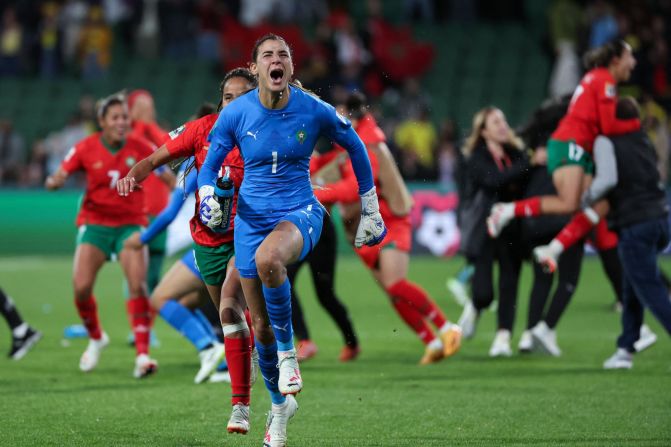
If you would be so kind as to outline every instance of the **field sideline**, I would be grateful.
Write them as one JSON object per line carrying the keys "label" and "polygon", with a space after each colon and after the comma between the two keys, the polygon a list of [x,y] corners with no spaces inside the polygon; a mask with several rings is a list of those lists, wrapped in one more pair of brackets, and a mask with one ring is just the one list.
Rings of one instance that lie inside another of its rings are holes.
{"label": "field sideline", "polygon": [[[458,356],[429,367],[416,366],[424,348],[398,318],[357,258],[342,256],[338,265],[337,290],[347,303],[362,344],[362,356],[352,364],[340,364],[336,359],[342,343],[334,326],[316,302],[307,274],[300,274],[298,285],[319,355],[302,366],[305,388],[298,398],[300,409],[288,427],[290,446],[493,446],[498,445],[671,446],[671,342],[658,324],[648,313],[645,320],[660,337],[657,344],[636,358],[633,371],[602,371],[601,364],[613,351],[620,318],[609,309],[614,297],[596,259],[587,259],[576,296],[559,327],[558,340],[564,354],[559,360],[537,354],[507,359],[489,359],[486,355],[494,334],[495,314],[487,313],[481,321],[475,339],[466,342]],[[63,327],[79,321],[72,303],[70,257],[0,258],[0,285],[13,297],[25,319],[45,333],[44,339],[21,362],[0,359],[0,446],[72,445],[261,446],[269,400],[260,380],[253,393],[251,433],[244,437],[226,434],[225,425],[230,412],[228,384],[192,385],[197,366],[196,351],[161,320],[155,327],[162,345],[151,352],[160,364],[159,374],[141,382],[131,378],[134,352],[125,342],[129,330],[121,297],[119,265],[107,265],[100,274],[96,290],[103,326],[113,340],[94,373],[81,374],[76,365],[86,342],[74,339],[68,347],[61,344]],[[459,269],[461,262],[419,257],[411,262],[411,277],[423,285],[455,321],[461,311],[445,290],[445,278]],[[525,323],[530,271],[524,270],[514,338],[515,346]],[[0,349],[9,350],[9,334],[4,324],[0,324]],[[663,260],[664,267],[671,272],[671,260]]]}

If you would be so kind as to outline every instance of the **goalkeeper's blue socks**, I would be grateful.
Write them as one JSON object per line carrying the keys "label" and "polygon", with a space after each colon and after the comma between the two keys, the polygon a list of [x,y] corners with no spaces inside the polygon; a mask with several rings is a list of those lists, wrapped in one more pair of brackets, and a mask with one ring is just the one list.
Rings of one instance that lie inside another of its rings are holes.
{"label": "goalkeeper's blue socks", "polygon": [[279,376],[277,346],[276,342],[270,345],[263,345],[257,340],[255,340],[255,344],[259,357],[259,365],[266,387],[269,391],[272,403],[277,404],[284,404],[286,397],[279,392],[278,384]]}
{"label": "goalkeeper's blue socks", "polygon": [[274,334],[277,341],[277,346],[279,351],[290,351],[294,349],[293,338],[293,330],[291,320],[291,286],[288,277],[283,284],[276,288],[270,288],[263,285],[263,292],[265,299],[267,311]]}
{"label": "goalkeeper's blue socks", "polygon": [[162,307],[159,312],[162,318],[189,340],[199,352],[217,342],[216,338],[212,337],[203,327],[196,315],[186,308],[174,300],[168,300]]}

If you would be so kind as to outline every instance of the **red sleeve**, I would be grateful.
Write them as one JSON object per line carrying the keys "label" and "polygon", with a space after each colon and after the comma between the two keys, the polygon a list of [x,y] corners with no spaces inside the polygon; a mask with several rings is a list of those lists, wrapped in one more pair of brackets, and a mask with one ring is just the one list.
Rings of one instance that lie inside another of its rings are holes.
{"label": "red sleeve", "polygon": [[314,174],[320,170],[324,166],[334,159],[340,152],[337,148],[320,155],[313,155],[310,160],[310,175]]}
{"label": "red sleeve", "polygon": [[158,147],[162,146],[169,138],[169,134],[162,129],[155,123],[145,123],[145,127],[146,137],[154,144]]}
{"label": "red sleeve", "polygon": [[359,199],[358,190],[358,184],[350,164],[350,166],[347,171],[347,175],[343,175],[342,179],[336,182],[324,186],[323,189],[317,189],[313,191],[317,199],[322,203],[328,205],[333,204],[338,202],[343,203],[349,203],[354,202]]}
{"label": "red sleeve", "polygon": [[369,145],[381,143],[386,142],[386,138],[383,132],[377,125],[372,117],[368,117],[356,130],[364,144]]}
{"label": "red sleeve", "polygon": [[61,168],[67,173],[70,174],[78,170],[83,168],[83,166],[80,154],[83,150],[80,146],[80,144],[74,146],[69,150],[61,164]]}
{"label": "red sleeve", "polygon": [[[342,177],[340,181],[325,185],[323,189],[318,189],[314,191],[315,195],[319,201],[325,204],[332,204],[337,202],[344,203],[350,203],[359,200],[358,183],[350,161],[342,167]],[[375,182],[377,183],[379,172],[379,165],[376,156],[369,149],[368,153]]]}
{"label": "red sleeve", "polygon": [[615,84],[611,80],[605,79],[596,85],[597,91],[597,95],[599,119],[599,126],[603,134],[610,135],[614,135],[632,132],[640,129],[640,120],[636,119],[620,120],[616,118],[616,113],[617,97]]}
{"label": "red sleeve", "polygon": [[164,144],[172,157],[175,158],[188,157],[194,155],[196,145],[195,145],[199,127],[195,121],[191,121],[170,132],[168,140]]}

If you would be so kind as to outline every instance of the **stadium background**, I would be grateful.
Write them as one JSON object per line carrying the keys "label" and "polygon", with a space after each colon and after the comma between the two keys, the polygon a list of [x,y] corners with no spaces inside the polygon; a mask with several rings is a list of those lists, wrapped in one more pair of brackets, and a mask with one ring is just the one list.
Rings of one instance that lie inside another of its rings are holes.
{"label": "stadium background", "polygon": [[[357,88],[367,93],[406,180],[410,182],[417,204],[413,213],[415,251],[447,256],[455,253],[459,238],[453,211],[458,199],[453,194],[457,152],[474,112],[488,103],[502,108],[512,126],[521,126],[546,97],[570,93],[580,73],[577,55],[620,34],[634,46],[639,63],[631,83],[620,90],[643,99],[646,124],[665,166],[668,158],[668,109],[670,92],[668,74],[669,2],[541,0],[467,1],[396,0],[382,1],[238,1],[183,0],[145,1],[106,0],[102,1],[46,1],[2,2],[0,73],[0,202],[0,234],[5,235],[0,254],[35,253],[68,253],[72,248],[72,227],[81,179],[71,182],[72,191],[56,195],[38,192],[43,181],[77,140],[95,129],[93,107],[95,99],[122,89],[148,88],[154,95],[159,123],[170,130],[188,119],[204,101],[216,102],[218,83],[226,69],[246,64],[255,38],[271,30],[285,36],[293,46],[296,77],[331,103],[341,100],[347,92]],[[37,202],[49,220],[50,235],[27,237],[22,216],[31,212],[27,204]]]}

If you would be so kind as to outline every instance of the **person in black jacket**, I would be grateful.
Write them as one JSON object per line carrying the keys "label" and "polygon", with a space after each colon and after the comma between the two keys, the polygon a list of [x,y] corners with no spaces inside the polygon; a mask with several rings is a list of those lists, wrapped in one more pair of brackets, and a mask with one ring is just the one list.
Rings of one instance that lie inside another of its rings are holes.
{"label": "person in black jacket", "polygon": [[493,267],[496,260],[499,265],[499,278],[498,331],[489,352],[490,356],[511,356],[510,337],[514,320],[519,275],[522,259],[521,245],[519,241],[519,228],[516,224],[506,228],[503,234],[494,240],[487,237],[485,221],[491,207],[495,202],[521,199],[530,166],[545,163],[541,152],[530,160],[526,156],[522,142],[510,128],[501,110],[490,106],[479,111],[474,117],[472,134],[466,140],[463,150],[466,157],[466,180],[463,194],[461,198],[462,206],[460,215],[462,238],[461,251],[467,258],[473,261],[474,271],[471,283],[473,299],[465,307],[459,322],[465,336],[472,337],[480,312],[491,304],[494,298],[493,285]]}
{"label": "person in black jacket", "polygon": [[[617,231],[619,236],[618,254],[622,263],[624,275],[623,296],[622,331],[617,341],[617,350],[603,365],[605,369],[630,369],[633,365],[633,355],[636,351],[635,342],[639,339],[644,307],[648,307],[671,336],[671,302],[657,262],[657,254],[666,247],[671,239],[668,218],[669,210],[665,190],[656,166],[657,160],[655,150],[646,134],[641,130],[609,138],[600,135],[595,142],[595,154],[599,153],[598,174],[584,198],[584,205],[588,206],[606,196],[610,205],[608,224]],[[617,118],[638,118],[640,114],[636,101],[632,98],[623,98],[617,104]]]}

